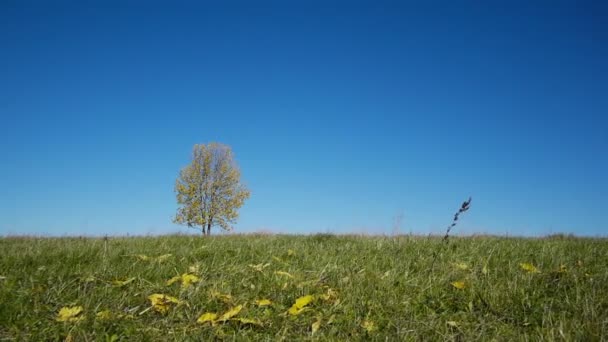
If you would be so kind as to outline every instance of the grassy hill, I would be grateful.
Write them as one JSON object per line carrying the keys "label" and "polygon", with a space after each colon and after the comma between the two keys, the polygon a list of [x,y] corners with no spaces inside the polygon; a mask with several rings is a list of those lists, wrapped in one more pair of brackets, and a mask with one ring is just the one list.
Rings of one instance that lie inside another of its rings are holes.
{"label": "grassy hill", "polygon": [[[184,236],[113,238],[0,238],[0,340],[144,341],[157,340],[445,340],[608,340],[608,240],[573,238],[528,239],[488,237],[452,238],[446,246],[437,238],[415,237],[368,237],[323,235],[301,236],[236,236],[205,237]],[[206,323],[197,321],[205,313]]]}

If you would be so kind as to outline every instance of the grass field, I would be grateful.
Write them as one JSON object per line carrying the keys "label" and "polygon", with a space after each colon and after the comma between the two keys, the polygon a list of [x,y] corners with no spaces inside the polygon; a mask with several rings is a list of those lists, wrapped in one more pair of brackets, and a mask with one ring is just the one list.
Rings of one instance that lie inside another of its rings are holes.
{"label": "grass field", "polygon": [[[390,340],[608,340],[608,239],[561,238],[529,239],[486,237],[450,238],[449,244],[441,245],[441,238],[336,236],[323,234],[307,236],[240,235],[211,237],[185,236],[115,238],[0,238],[0,340],[143,341],[160,340]],[[156,293],[171,297],[156,296],[156,306],[149,299]],[[196,321],[206,312],[207,322]],[[166,282],[176,276],[181,276],[170,285]]]}

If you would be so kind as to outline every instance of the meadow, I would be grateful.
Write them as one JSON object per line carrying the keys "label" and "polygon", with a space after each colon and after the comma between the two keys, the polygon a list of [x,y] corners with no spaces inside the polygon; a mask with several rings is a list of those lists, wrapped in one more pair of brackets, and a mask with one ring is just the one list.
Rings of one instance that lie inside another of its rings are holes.
{"label": "meadow", "polygon": [[188,236],[73,238],[6,237],[0,239],[0,340],[35,341],[64,340],[68,341],[299,340],[328,340],[332,341],[383,340],[569,340],[592,341],[608,340],[608,240],[559,236],[533,239],[482,236],[476,237],[451,237],[446,245],[440,237],[397,236],[393,237],[319,235],[304,236],[270,235]]}

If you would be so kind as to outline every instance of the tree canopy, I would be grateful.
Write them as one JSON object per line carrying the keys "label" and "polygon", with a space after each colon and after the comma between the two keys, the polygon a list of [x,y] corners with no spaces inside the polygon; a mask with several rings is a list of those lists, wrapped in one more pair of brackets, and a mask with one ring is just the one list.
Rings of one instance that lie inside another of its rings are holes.
{"label": "tree canopy", "polygon": [[187,225],[193,228],[201,229],[203,235],[210,235],[211,227],[218,226],[225,230],[232,230],[231,224],[235,223],[238,216],[238,210],[250,196],[250,192],[240,180],[240,172],[230,147],[220,143],[211,143],[207,144],[196,144],[193,149],[191,163],[182,169],[176,181],[175,188],[177,200],[179,206],[175,217],[174,222]]}

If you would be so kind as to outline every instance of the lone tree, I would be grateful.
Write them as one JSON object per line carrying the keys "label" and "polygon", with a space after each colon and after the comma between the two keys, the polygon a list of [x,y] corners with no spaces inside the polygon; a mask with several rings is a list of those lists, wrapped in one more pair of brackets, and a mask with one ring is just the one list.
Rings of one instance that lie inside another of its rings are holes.
{"label": "lone tree", "polygon": [[250,196],[250,192],[240,181],[240,172],[236,163],[230,147],[219,143],[209,143],[208,145],[196,144],[193,149],[192,162],[181,170],[175,185],[176,198],[179,206],[174,222],[187,225],[192,228],[200,227],[204,235],[210,235],[212,226],[218,226],[225,230],[231,230],[230,224],[235,222],[238,217],[238,210]]}

